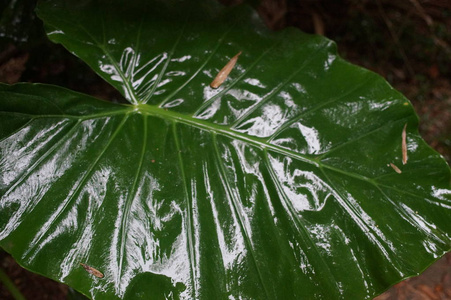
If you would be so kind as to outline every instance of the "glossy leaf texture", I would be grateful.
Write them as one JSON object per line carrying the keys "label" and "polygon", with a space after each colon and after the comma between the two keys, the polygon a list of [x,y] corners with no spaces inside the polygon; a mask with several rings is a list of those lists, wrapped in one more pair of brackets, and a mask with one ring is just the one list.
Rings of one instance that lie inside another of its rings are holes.
{"label": "glossy leaf texture", "polygon": [[[332,41],[291,29],[275,33],[266,30],[252,10],[246,7],[225,8],[213,1],[116,1],[42,1],[37,12],[46,24],[49,37],[88,63],[97,73],[123,93],[132,105],[112,104],[54,86],[23,84],[0,87],[0,244],[26,268],[66,283],[94,299],[369,299],[402,279],[419,273],[450,249],[451,190],[449,169],[445,161],[423,142],[417,131],[418,120],[409,102],[377,75],[339,59]],[[219,89],[212,89],[209,84],[226,63],[241,50],[237,63]],[[408,162],[402,163],[402,130],[407,123]],[[399,167],[400,175],[389,164]]]}

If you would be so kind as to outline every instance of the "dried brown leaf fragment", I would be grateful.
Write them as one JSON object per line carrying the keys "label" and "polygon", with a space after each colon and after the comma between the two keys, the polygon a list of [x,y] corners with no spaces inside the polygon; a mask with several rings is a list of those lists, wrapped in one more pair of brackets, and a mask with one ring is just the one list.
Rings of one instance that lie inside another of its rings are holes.
{"label": "dried brown leaf fragment", "polygon": [[79,264],[89,273],[99,278],[103,278],[104,277],[103,273],[102,273],[96,269],[88,265],[81,263]]}
{"label": "dried brown leaf fragment", "polygon": [[403,164],[406,164],[408,159],[407,151],[407,147],[406,132],[407,122],[404,126],[402,133],[402,160]]}
{"label": "dried brown leaf fragment", "polygon": [[234,67],[237,61],[239,56],[242,52],[240,50],[240,52],[230,59],[230,60],[219,72],[215,78],[211,83],[210,86],[215,89],[219,87],[227,78],[229,74]]}
{"label": "dried brown leaf fragment", "polygon": [[388,164],[399,174],[403,173],[402,172],[397,166],[392,163]]}

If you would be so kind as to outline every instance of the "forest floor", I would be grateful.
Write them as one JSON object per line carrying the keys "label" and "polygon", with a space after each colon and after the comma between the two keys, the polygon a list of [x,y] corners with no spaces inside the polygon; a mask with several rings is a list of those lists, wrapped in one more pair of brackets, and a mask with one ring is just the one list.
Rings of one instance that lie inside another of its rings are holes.
{"label": "forest floor", "polygon": [[[380,0],[299,0],[295,1],[281,0],[264,0],[259,12],[270,28],[278,30],[291,25],[308,32],[324,35],[337,42],[339,54],[351,62],[369,69],[383,76],[392,85],[411,100],[420,118],[420,132],[423,138],[450,163],[451,155],[451,1],[441,0],[408,0],[402,1]],[[79,60],[66,52],[63,48],[42,39],[43,31],[35,28],[42,26],[27,6],[21,9],[29,14],[30,24],[16,29],[24,31],[20,40],[11,38],[22,33],[16,32],[10,35],[10,40],[0,43],[0,82],[13,83],[21,81],[49,83],[59,85],[104,99],[111,99],[118,101],[121,97],[112,87],[104,82]],[[451,254],[449,253],[434,264],[419,276],[411,278],[397,284],[375,299],[380,300],[392,299],[429,300],[451,299]],[[26,299],[66,299],[72,291],[64,285],[22,269],[8,254],[0,251],[0,266],[24,295]],[[0,285],[0,299],[13,299],[4,286]],[[0,29],[9,30],[3,24]],[[223,0],[222,2],[240,2]]]}

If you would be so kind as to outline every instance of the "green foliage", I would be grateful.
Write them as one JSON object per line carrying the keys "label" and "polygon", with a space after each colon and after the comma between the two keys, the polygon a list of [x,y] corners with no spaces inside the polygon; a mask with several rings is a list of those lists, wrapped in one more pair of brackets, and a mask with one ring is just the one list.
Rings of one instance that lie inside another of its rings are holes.
{"label": "green foliage", "polygon": [[[41,2],[38,12],[51,39],[67,48],[123,94],[131,105],[114,104],[54,86],[25,84],[0,85],[0,245],[25,267],[71,286],[95,299],[213,299],[234,298],[257,299],[369,299],[404,278],[417,274],[450,249],[451,190],[449,169],[442,158],[425,144],[417,132],[417,118],[409,102],[377,75],[347,63],[338,57],[332,41],[290,29],[275,33],[267,31],[249,7],[227,9],[212,1],[187,2],[173,1],[133,1],[127,4],[117,1],[54,1]],[[238,63],[218,90],[208,86],[219,70],[241,50]],[[401,135],[407,123],[408,163],[402,164]],[[96,276],[85,271],[80,262],[103,273]],[[396,164],[403,173],[396,173],[388,164]]]}

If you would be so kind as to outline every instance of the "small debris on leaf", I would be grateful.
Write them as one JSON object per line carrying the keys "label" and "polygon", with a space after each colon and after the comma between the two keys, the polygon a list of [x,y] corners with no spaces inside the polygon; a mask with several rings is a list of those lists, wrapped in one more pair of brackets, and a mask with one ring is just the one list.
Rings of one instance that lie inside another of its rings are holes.
{"label": "small debris on leaf", "polygon": [[103,278],[104,277],[103,273],[102,273],[96,269],[88,265],[81,263],[79,264],[89,273],[99,278]]}
{"label": "small debris on leaf", "polygon": [[407,123],[406,123],[403,129],[402,134],[402,160],[403,164],[406,164],[407,162],[408,157],[407,154],[407,148],[406,135],[406,131]]}
{"label": "small debris on leaf", "polygon": [[229,74],[234,67],[237,61],[239,56],[242,52],[240,50],[240,52],[230,59],[230,60],[219,72],[215,78],[210,85],[211,87],[215,89],[219,87],[227,78]]}
{"label": "small debris on leaf", "polygon": [[392,163],[388,164],[399,174],[403,173],[402,172],[397,166]]}

